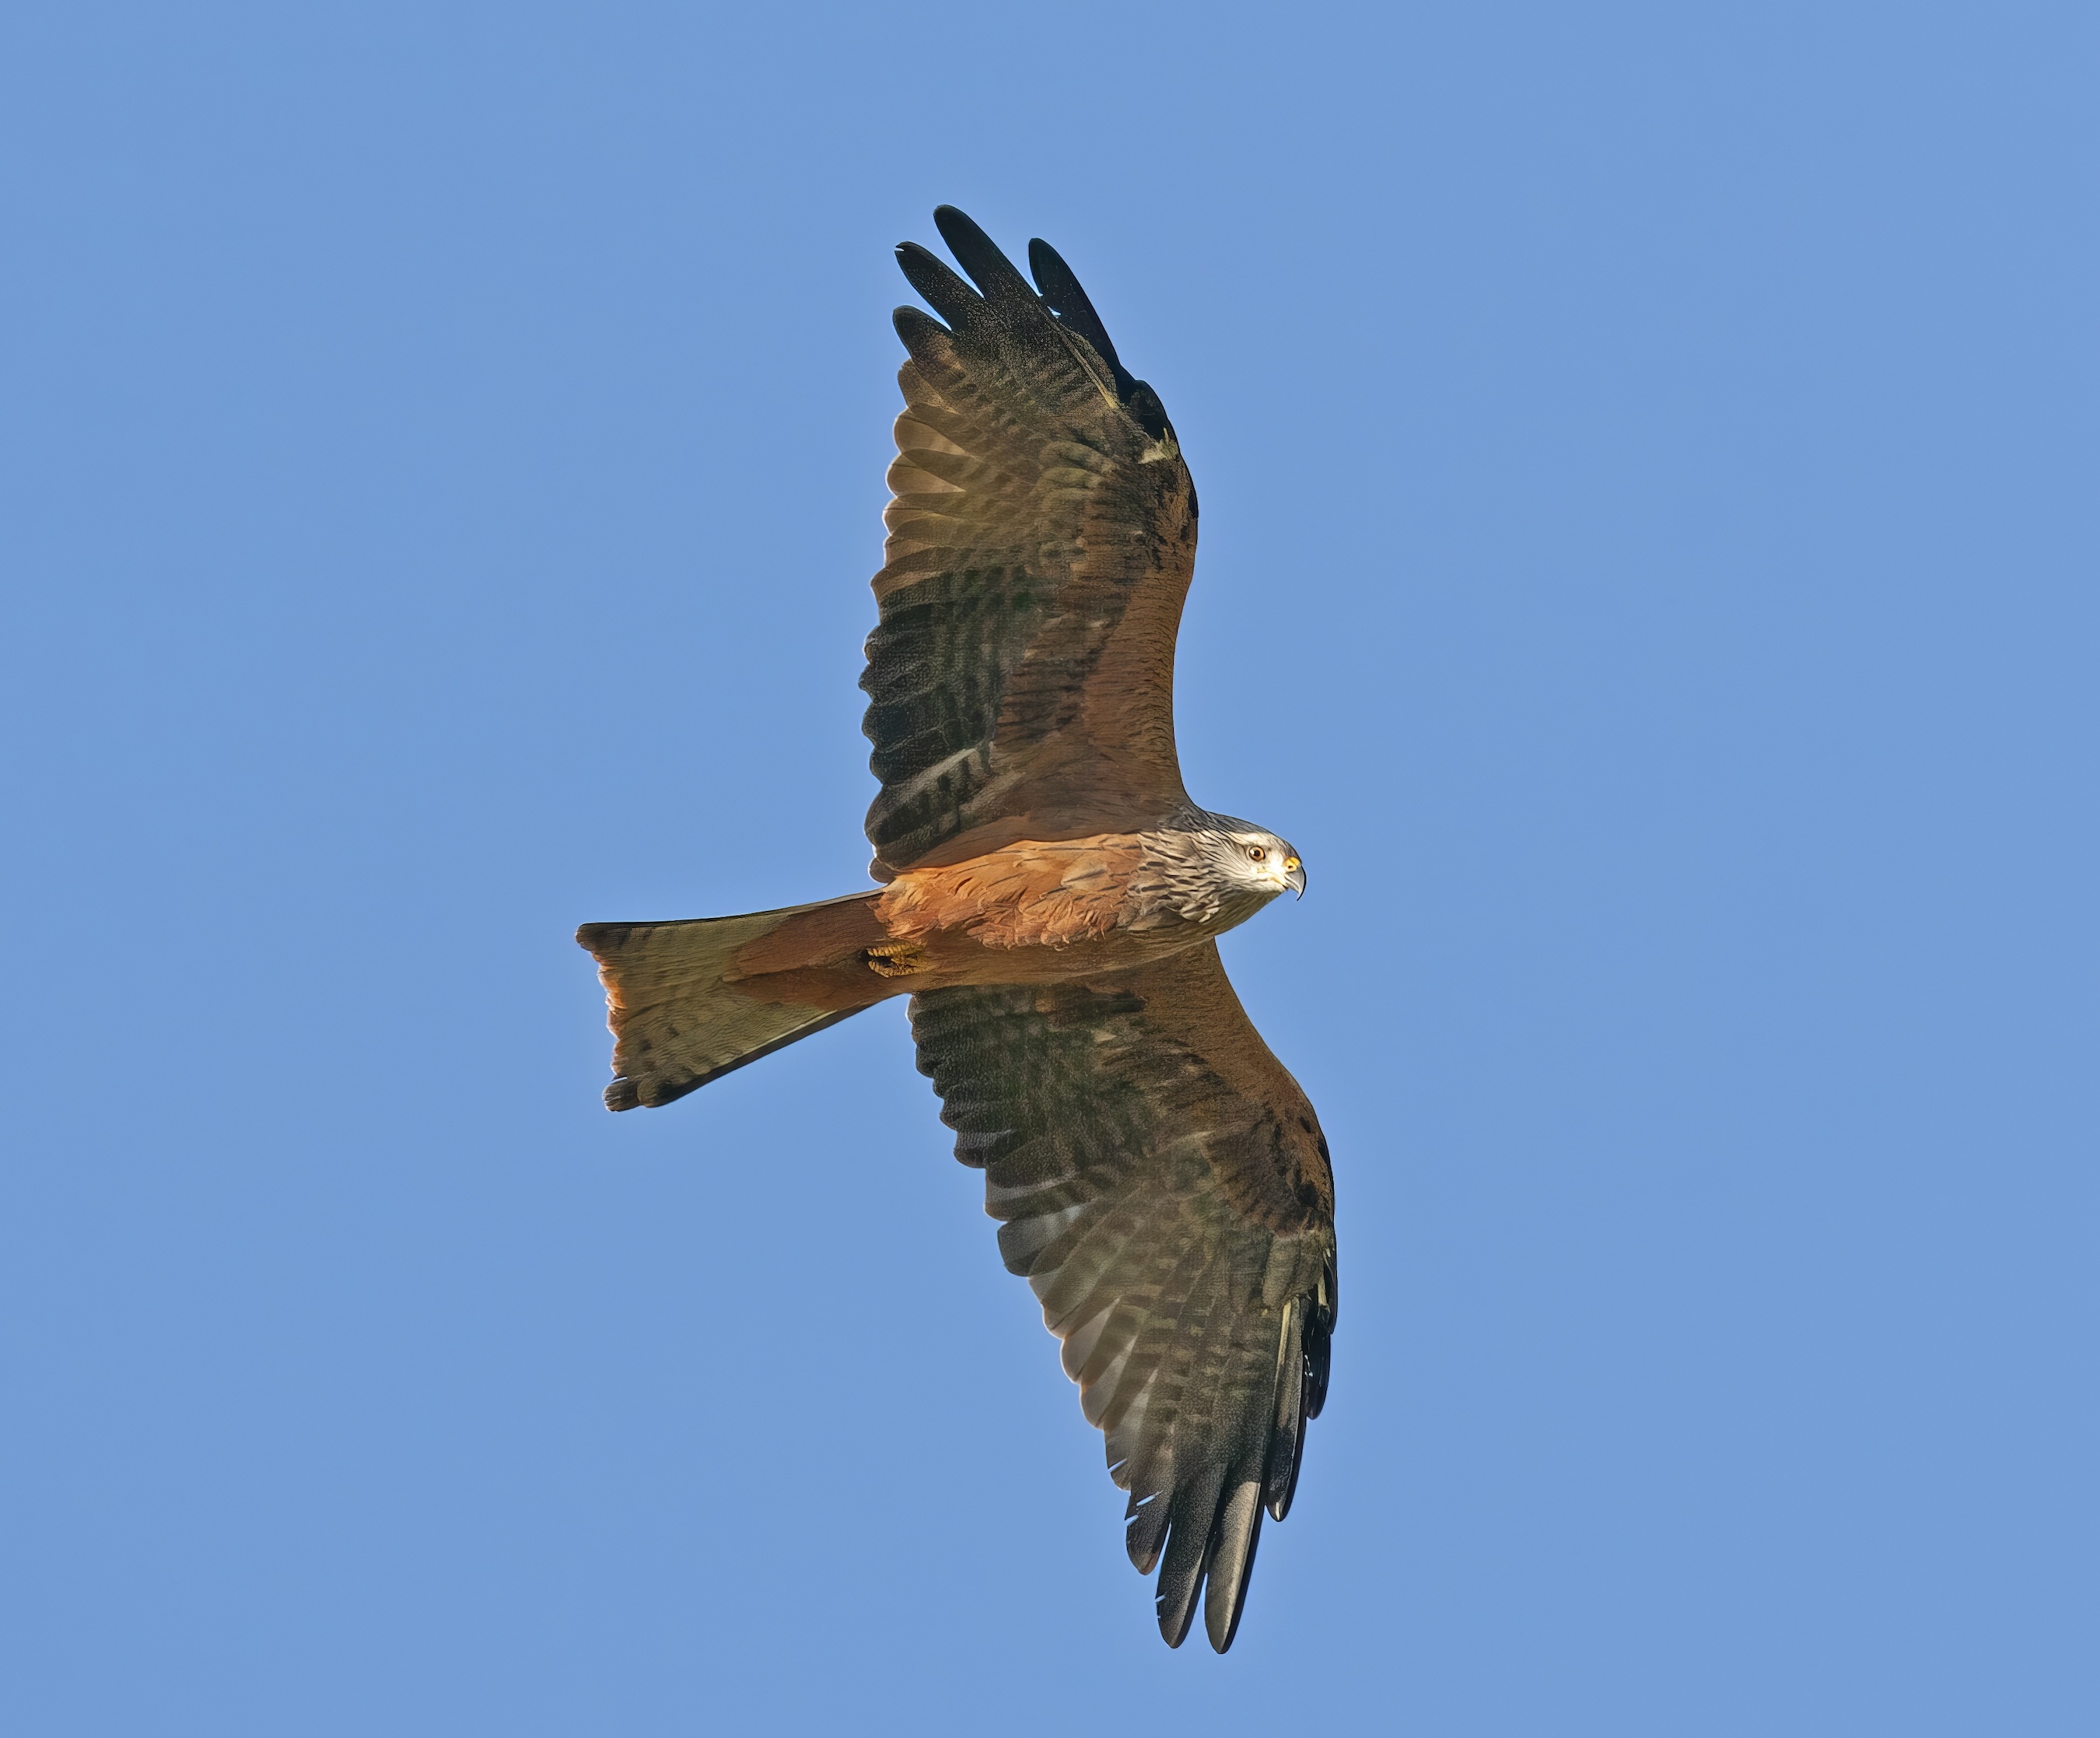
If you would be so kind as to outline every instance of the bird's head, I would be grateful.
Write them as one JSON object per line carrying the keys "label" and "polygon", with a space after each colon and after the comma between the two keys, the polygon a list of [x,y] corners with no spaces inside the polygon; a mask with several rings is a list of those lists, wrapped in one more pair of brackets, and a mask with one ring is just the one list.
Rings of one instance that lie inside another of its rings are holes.
{"label": "bird's head", "polygon": [[1302,897],[1307,885],[1304,864],[1295,847],[1270,832],[1238,825],[1215,835],[1211,855],[1220,878],[1236,891],[1256,896],[1264,902],[1288,890]]}

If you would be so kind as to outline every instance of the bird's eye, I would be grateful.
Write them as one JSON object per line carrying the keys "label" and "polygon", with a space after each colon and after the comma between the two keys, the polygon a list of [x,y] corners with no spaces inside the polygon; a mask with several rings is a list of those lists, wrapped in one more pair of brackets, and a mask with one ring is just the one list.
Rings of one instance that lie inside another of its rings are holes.
{"label": "bird's eye", "polygon": [[1247,851],[1250,860],[1258,863],[1264,860],[1267,854],[1265,848],[1258,845],[1247,847]]}

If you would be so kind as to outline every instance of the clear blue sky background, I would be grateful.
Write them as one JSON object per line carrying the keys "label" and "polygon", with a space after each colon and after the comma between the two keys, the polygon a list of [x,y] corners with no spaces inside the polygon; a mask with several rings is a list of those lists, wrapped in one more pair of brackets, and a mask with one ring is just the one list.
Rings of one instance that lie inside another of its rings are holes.
{"label": "clear blue sky background", "polygon": [[[280,1735],[1171,1731],[1481,1735],[2087,1734],[2100,1728],[2094,811],[2100,31],[2085,6],[549,7],[20,7],[0,27],[5,975],[0,1724],[11,1733]],[[1246,1002],[1320,1107],[1337,1155],[1346,1311],[1296,1512],[1269,1533],[1236,1652],[1160,1647],[1096,1442],[942,1130],[893,1005],[657,1113],[603,1113],[607,1040],[578,921],[746,910],[863,885],[859,669],[894,391],[893,245],[942,201],[1063,249],[1181,429],[1207,509],[1178,699],[1191,789],[1299,842],[1312,889],[1227,944]]]}

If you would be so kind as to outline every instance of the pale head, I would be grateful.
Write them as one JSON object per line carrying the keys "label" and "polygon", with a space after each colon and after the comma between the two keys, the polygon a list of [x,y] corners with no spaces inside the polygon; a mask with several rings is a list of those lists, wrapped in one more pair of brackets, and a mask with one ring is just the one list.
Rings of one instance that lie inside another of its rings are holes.
{"label": "pale head", "polygon": [[1206,830],[1201,836],[1207,862],[1221,885],[1241,898],[1253,897],[1264,903],[1287,890],[1302,896],[1306,888],[1306,874],[1297,849],[1274,834],[1235,820],[1216,830]]}

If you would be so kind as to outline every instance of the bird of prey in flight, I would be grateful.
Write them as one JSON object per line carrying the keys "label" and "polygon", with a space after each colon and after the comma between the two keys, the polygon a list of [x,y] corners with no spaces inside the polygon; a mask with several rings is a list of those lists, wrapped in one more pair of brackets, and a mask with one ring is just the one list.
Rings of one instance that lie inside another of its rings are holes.
{"label": "bird of prey in flight", "polygon": [[878,888],[786,910],[710,919],[586,924],[577,939],[598,961],[615,1041],[609,1108],[657,1107],[893,996],[907,995],[920,1071],[931,1077],[961,1162],[982,1170],[1005,1266],[1029,1280],[1127,1502],[1127,1550],[1140,1574],[1158,1568],[1157,1620],[1171,1647],[1185,1639],[1201,1592],[1208,1638],[1222,1652],[1236,1634],[1264,1515],[1283,1519],[1299,1479],[1305,1426],[1323,1404],[1337,1299],[1331,1166],[1312,1108],[1242,1010],[1215,939],[1306,878],[1295,847],[1268,830],[1195,805],[1179,772],[1171,697],[1176,636],[1196,551],[1198,499],[1174,431],[1153,387],[1129,374],[1073,272],[1045,242],[1030,243],[1032,286],[970,218],[942,206],[934,221],[968,281],[915,243],[898,248],[902,273],[939,318],[909,306],[893,315],[906,351],[876,625],[867,642],[865,730],[880,789],[865,821]]}

